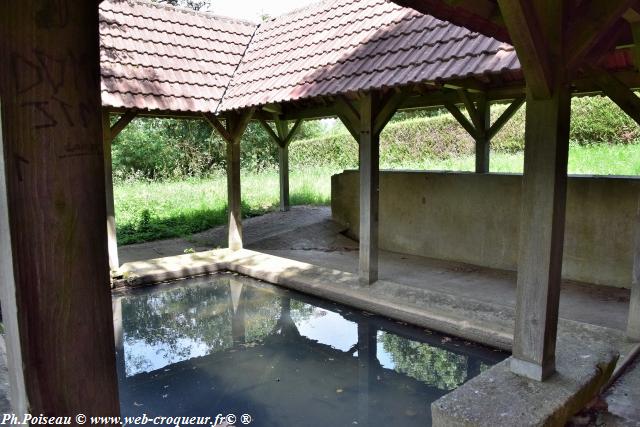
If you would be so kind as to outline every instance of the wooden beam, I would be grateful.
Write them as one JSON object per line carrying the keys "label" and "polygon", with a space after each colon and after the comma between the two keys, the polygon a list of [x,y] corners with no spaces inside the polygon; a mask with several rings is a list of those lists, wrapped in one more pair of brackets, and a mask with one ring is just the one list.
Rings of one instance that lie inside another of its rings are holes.
{"label": "wooden beam", "polygon": [[539,100],[529,94],[527,100],[525,137],[525,163],[523,180],[517,284],[516,321],[511,369],[515,373],[540,381],[547,379],[555,372],[555,355],[564,237],[571,101],[568,89],[559,86],[551,99]]}
{"label": "wooden beam", "polygon": [[232,141],[232,135],[228,132],[226,127],[220,122],[219,118],[212,114],[208,113],[204,113],[203,116],[207,121],[219,134],[226,142]]}
{"label": "wooden beam", "polygon": [[120,416],[116,371],[114,337],[105,227],[105,185],[99,76],[98,3],[63,0],[45,4],[38,0],[23,0],[19,2],[0,2],[0,92],[2,97],[3,155],[6,163],[6,188],[20,345],[29,413],[53,415]]}
{"label": "wooden beam", "polygon": [[623,83],[613,75],[605,70],[594,66],[588,66],[588,70],[604,93],[638,124],[640,124],[640,98]]}
{"label": "wooden beam", "polygon": [[571,22],[566,32],[567,38],[563,52],[564,52],[566,64],[568,70],[573,70],[582,65],[582,61],[589,53],[601,40],[612,26],[617,23],[625,12],[631,7],[637,4],[637,0],[583,0],[577,9],[573,12]]}
{"label": "wooden beam", "polygon": [[286,136],[283,141],[283,145],[286,147],[289,145],[292,140],[296,135],[303,121],[303,119],[297,119],[294,123],[293,127],[289,130]]}
{"label": "wooden beam", "polygon": [[494,123],[487,131],[489,139],[493,139],[495,136],[513,116],[520,108],[524,103],[526,98],[524,96],[513,101],[509,106]]}
{"label": "wooden beam", "polygon": [[265,130],[269,136],[279,147],[283,147],[284,143],[280,135],[276,134],[272,127],[268,124],[266,120],[260,118],[259,122]]}
{"label": "wooden beam", "polygon": [[463,127],[474,139],[479,136],[475,127],[465,116],[460,110],[457,106],[450,102],[445,102],[444,106],[454,117]]}
{"label": "wooden beam", "polygon": [[635,68],[636,72],[640,70],[640,14],[638,14],[638,21],[629,24],[630,26],[633,38],[632,54]]}
{"label": "wooden beam", "polygon": [[406,92],[394,92],[382,102],[382,106],[378,112],[375,118],[374,129],[374,133],[379,135],[385,127],[395,114],[406,96]]}
{"label": "wooden beam", "polygon": [[[475,104],[471,99],[467,90],[463,89],[459,89],[457,92],[467,111],[476,130],[480,131],[484,129],[485,123],[485,118],[483,114],[477,109]],[[487,103],[486,96],[483,96],[479,102]]]}
{"label": "wooden beam", "polygon": [[477,108],[475,105],[471,104],[475,111],[475,113],[478,117],[479,122],[476,126],[475,151],[475,173],[490,173],[490,144],[491,140],[488,136],[487,130],[489,129],[491,120],[490,105],[486,99],[487,98],[481,98],[477,103]]}
{"label": "wooden beam", "polygon": [[548,42],[545,38],[542,27],[535,9],[529,0],[498,0],[501,12],[522,66],[523,71],[527,84],[534,98],[550,98],[554,79],[549,51]]}
{"label": "wooden beam", "polygon": [[131,122],[131,121],[137,117],[137,111],[129,110],[122,115],[117,122],[110,127],[110,135],[109,133],[110,141],[108,142],[112,142]]}
{"label": "wooden beam", "polygon": [[359,279],[366,284],[372,284],[378,280],[379,229],[378,225],[379,217],[379,133],[375,133],[374,124],[377,113],[374,94],[368,93],[361,98],[359,115],[360,121],[359,154],[360,163],[359,167],[360,175],[360,221],[359,244]]}
{"label": "wooden beam", "polygon": [[336,101],[335,107],[334,107],[338,117],[339,117],[347,129],[352,135],[357,142],[360,137],[360,132],[359,128],[360,118],[359,112],[355,109],[351,103],[343,97],[339,96]]}

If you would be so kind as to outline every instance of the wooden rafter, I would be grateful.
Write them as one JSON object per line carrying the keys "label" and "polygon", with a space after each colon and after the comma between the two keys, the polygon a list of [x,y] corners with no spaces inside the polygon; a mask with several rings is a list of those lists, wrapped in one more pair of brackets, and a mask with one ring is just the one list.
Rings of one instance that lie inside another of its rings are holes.
{"label": "wooden rafter", "polygon": [[132,110],[128,110],[119,118],[117,122],[110,127],[109,134],[109,138],[110,142],[114,140],[126,127],[132,120],[136,118],[137,112]]}
{"label": "wooden rafter", "polygon": [[456,105],[451,102],[446,102],[444,106],[473,138],[475,139],[480,137],[477,130],[474,126],[466,117]]}
{"label": "wooden rafter", "polygon": [[504,126],[513,116],[520,108],[524,103],[526,98],[523,96],[512,102],[509,106],[494,123],[487,132],[488,139],[492,139]]}
{"label": "wooden rafter", "polygon": [[384,128],[398,110],[401,104],[406,96],[405,92],[401,91],[393,93],[385,99],[382,103],[382,107],[376,116],[374,126],[374,131],[376,134],[380,134]]}
{"label": "wooden rafter", "polygon": [[228,142],[232,140],[232,137],[225,126],[221,123],[218,117],[210,113],[204,113],[203,116],[212,127],[217,130],[217,131],[224,140]]}
{"label": "wooden rafter", "polygon": [[279,116],[275,114],[274,120],[277,130],[277,134],[265,119],[259,119],[259,121],[262,126],[267,132],[272,140],[282,148],[286,148],[294,137],[303,121],[302,119],[297,119],[291,129],[289,129],[285,121],[281,120]]}
{"label": "wooden rafter", "polygon": [[535,9],[529,0],[498,0],[502,14],[521,63],[527,84],[535,97],[544,98],[550,97],[553,85],[553,76],[548,46],[536,13]]}
{"label": "wooden rafter", "polygon": [[640,125],[640,98],[620,80],[606,70],[591,65],[588,70],[604,93],[635,121]]}
{"label": "wooden rafter", "polygon": [[481,116],[479,111],[469,95],[468,91],[464,89],[461,89],[457,91],[466,109],[477,132],[481,131],[484,127],[484,118]]}
{"label": "wooden rafter", "polygon": [[359,141],[360,130],[359,132],[360,115],[358,111],[354,108],[351,102],[340,96],[336,100],[335,107],[335,112],[342,122],[347,129],[356,140]]}
{"label": "wooden rafter", "polygon": [[[603,39],[609,39],[608,30],[614,26],[620,24],[620,19],[626,11],[637,4],[637,0],[584,0],[572,16],[572,22],[567,31],[567,38],[564,53],[568,71],[579,67],[592,50],[598,46]],[[615,40],[604,40],[607,44],[612,46],[615,44]]]}

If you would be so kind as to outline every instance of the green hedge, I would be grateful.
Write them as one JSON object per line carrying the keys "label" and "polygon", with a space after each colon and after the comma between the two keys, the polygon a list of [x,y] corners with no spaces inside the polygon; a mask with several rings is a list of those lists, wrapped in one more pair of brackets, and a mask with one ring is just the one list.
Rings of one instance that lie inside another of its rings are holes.
{"label": "green hedge", "polygon": [[[472,139],[450,114],[443,114],[433,117],[418,117],[390,123],[381,135],[381,164],[387,167],[400,166],[404,164],[413,164],[420,159],[447,159],[472,154],[474,150],[474,144]],[[575,98],[572,103],[571,141],[582,145],[593,144],[626,144],[639,142],[640,136],[640,127],[607,98],[599,97]],[[352,168],[358,165],[357,145],[349,134],[344,129],[326,137],[294,141],[290,147],[291,165],[302,166],[335,166],[341,168]],[[523,106],[495,137],[492,142],[492,149],[501,152],[512,153],[524,150],[524,135],[525,109]],[[496,120],[508,105],[495,105],[492,109],[492,121]]]}

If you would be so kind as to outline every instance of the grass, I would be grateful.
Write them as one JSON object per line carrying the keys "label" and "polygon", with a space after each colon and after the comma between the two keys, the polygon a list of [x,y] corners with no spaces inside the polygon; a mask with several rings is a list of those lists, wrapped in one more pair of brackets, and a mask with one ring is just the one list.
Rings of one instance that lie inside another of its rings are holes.
{"label": "grass", "polygon": [[[114,190],[118,228],[118,240],[121,245],[189,235],[226,223],[227,196],[226,191],[226,176],[219,175],[208,179],[192,179],[181,181],[152,182],[146,181],[128,181],[116,183]],[[620,175],[640,175],[640,144],[620,145],[582,145],[572,144],[570,148],[569,174]],[[329,205],[331,195],[331,175],[341,171],[336,167],[314,167],[299,171],[292,171],[290,177],[291,205]],[[249,217],[263,214],[276,208],[279,204],[279,178],[276,170],[259,173],[244,173],[242,179],[243,215]],[[426,159],[402,165],[382,164],[383,168],[402,169],[473,171],[474,165],[474,156],[461,156],[443,160]],[[491,172],[522,173],[524,156],[522,152],[513,154],[496,152],[491,155]]]}
{"label": "grass", "polygon": [[[190,179],[182,181],[133,181],[115,182],[114,191],[119,244],[124,245],[134,243],[189,235],[226,223],[227,195],[226,176],[219,175],[206,179]],[[247,217],[260,215],[279,207],[279,178],[277,170],[259,173],[246,173],[241,176],[243,205],[243,215]],[[290,175],[290,200],[293,205],[328,205],[330,201],[330,176],[339,170],[327,168],[318,168],[302,172],[292,171]]]}

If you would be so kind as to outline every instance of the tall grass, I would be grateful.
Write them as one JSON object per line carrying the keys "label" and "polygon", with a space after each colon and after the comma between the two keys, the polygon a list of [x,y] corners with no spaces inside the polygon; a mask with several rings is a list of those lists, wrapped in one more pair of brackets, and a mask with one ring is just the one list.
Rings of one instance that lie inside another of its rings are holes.
{"label": "tall grass", "polygon": [[[118,241],[121,245],[189,235],[226,223],[227,197],[226,176],[218,174],[206,179],[191,178],[179,181],[132,180],[115,182],[114,188]],[[279,176],[277,171],[266,171],[259,173],[243,173],[241,177],[243,208],[243,215],[247,217],[260,215],[279,207]],[[292,171],[290,175],[290,198],[293,205],[325,205],[330,203],[330,176],[339,170],[328,168],[315,168],[310,170]]]}

